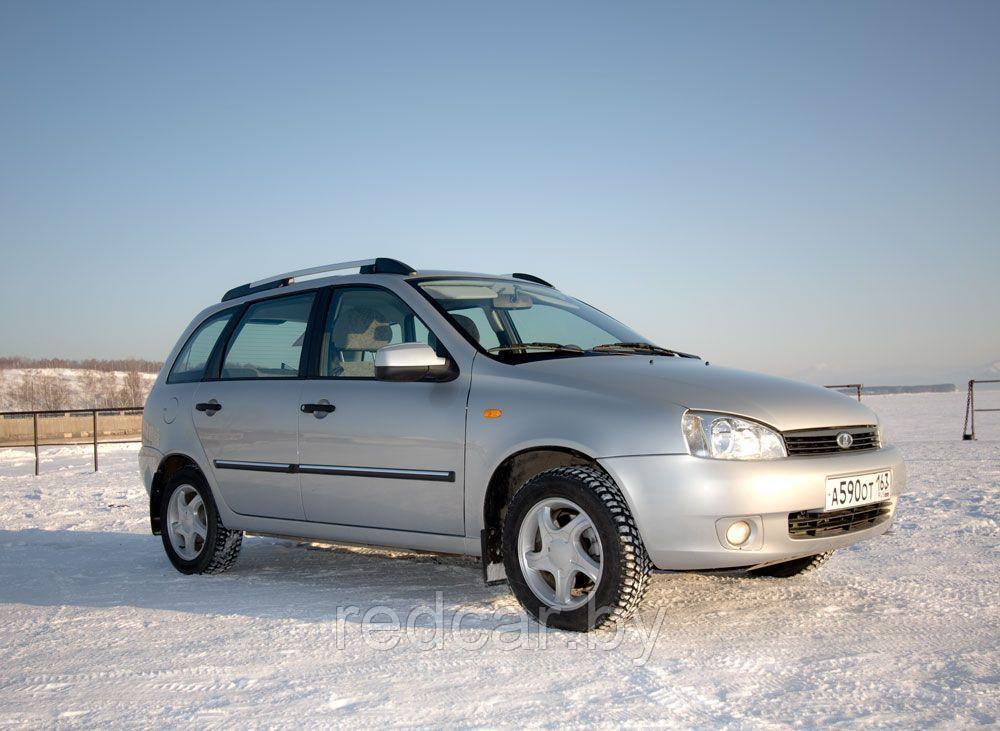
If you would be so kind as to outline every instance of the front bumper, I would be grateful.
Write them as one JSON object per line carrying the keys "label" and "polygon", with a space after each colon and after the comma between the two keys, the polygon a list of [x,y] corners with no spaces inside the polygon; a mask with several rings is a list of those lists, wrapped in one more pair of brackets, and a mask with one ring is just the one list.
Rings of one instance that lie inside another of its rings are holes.
{"label": "front bumper", "polygon": [[[892,470],[892,511],[905,488],[906,470],[899,450],[892,446],[876,450],[823,457],[797,457],[761,462],[713,460],[684,455],[651,455],[607,458],[598,460],[623,490],[653,564],[660,570],[700,570],[748,567],[834,550],[887,531],[892,519],[875,527],[834,537],[791,539],[788,532],[788,513],[824,509],[826,477]],[[757,533],[744,549],[729,548],[718,530],[723,518],[750,517]]]}

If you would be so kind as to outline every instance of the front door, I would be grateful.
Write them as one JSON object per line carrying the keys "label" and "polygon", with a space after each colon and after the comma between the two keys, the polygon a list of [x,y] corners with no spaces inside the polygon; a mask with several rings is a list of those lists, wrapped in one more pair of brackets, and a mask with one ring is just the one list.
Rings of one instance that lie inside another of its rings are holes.
{"label": "front door", "polygon": [[303,344],[314,296],[312,292],[264,300],[251,304],[242,315],[224,352],[218,380],[206,380],[199,384],[193,404],[193,420],[224,500],[233,511],[244,515],[303,520],[304,514],[296,467],[298,463],[298,415],[303,381],[299,378],[303,362]]}
{"label": "front door", "polygon": [[464,535],[464,466],[465,412],[471,374],[464,373],[450,383],[376,381],[373,359],[378,348],[401,342],[423,342],[435,345],[437,341],[410,308],[394,293],[375,287],[345,287],[333,291],[319,346],[319,378],[303,381],[302,397],[306,410],[299,413],[299,474],[306,520],[326,523],[451,535]]}

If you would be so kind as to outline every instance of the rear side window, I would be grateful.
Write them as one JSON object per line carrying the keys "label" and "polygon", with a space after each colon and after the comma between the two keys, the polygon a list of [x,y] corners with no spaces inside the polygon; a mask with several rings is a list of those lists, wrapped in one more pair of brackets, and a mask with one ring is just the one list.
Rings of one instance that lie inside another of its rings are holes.
{"label": "rear side window", "polygon": [[236,311],[228,310],[212,316],[200,325],[190,337],[175,361],[167,379],[167,383],[184,383],[200,381],[203,376],[207,363],[218,340]]}
{"label": "rear side window", "polygon": [[269,378],[293,378],[298,376],[308,322],[315,292],[266,300],[252,305],[248,308],[238,324],[223,361],[221,377],[227,379]]}

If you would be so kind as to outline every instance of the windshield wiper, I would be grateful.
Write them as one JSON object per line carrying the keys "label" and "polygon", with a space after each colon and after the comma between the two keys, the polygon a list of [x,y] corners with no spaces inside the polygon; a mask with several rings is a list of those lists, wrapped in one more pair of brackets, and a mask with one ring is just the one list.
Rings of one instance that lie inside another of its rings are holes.
{"label": "windshield wiper", "polygon": [[669,349],[643,342],[614,342],[595,346],[589,349],[598,352],[628,351],[685,358],[701,359],[699,356]]}
{"label": "windshield wiper", "polygon": [[582,353],[583,349],[577,346],[546,342],[530,342],[508,345],[496,346],[488,350],[490,353],[515,352],[537,349]]}

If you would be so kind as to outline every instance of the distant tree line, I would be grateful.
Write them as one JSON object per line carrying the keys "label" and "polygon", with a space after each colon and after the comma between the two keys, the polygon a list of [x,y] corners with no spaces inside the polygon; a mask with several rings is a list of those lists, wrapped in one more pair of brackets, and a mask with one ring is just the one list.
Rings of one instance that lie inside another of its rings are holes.
{"label": "distant tree line", "polygon": [[135,358],[113,359],[90,359],[78,360],[58,358],[38,359],[26,358],[18,356],[0,356],[0,370],[7,369],[47,369],[62,368],[80,370],[89,370],[103,372],[126,372],[134,370],[140,373],[158,373],[163,362]]}
{"label": "distant tree line", "polygon": [[25,411],[94,408],[117,408],[143,405],[153,380],[151,376],[134,368],[121,371],[105,371],[85,369],[58,370],[54,368],[23,368],[15,370],[7,369],[0,370],[0,411]]}

